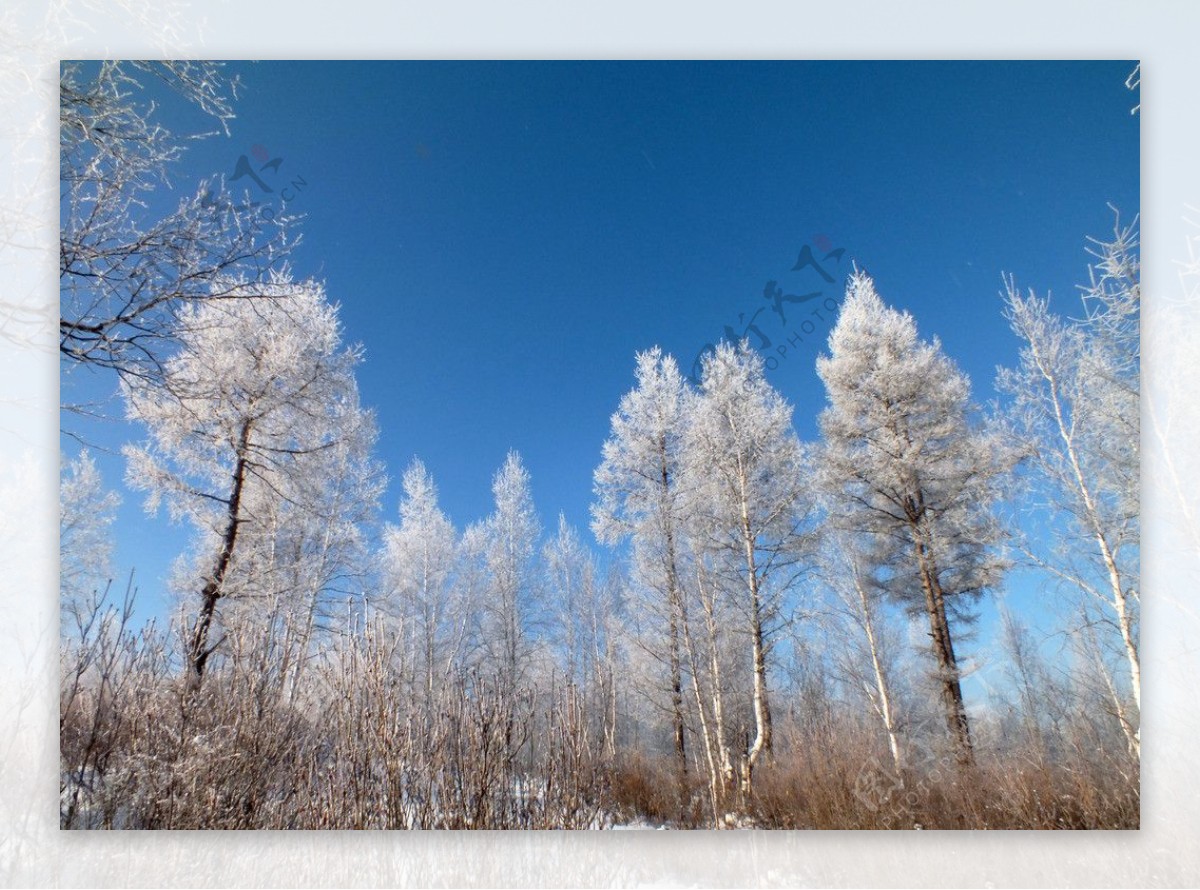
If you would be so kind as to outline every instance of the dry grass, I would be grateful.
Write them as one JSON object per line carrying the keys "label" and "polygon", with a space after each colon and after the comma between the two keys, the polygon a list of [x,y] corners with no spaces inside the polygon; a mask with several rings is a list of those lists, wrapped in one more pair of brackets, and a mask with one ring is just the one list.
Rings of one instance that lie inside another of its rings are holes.
{"label": "dry grass", "polygon": [[611,728],[589,717],[585,694],[572,685],[535,686],[513,693],[482,672],[449,675],[432,696],[407,693],[380,635],[368,630],[313,664],[294,686],[230,660],[214,665],[200,689],[192,689],[167,655],[169,638],[151,632],[129,633],[121,609],[111,609],[83,639],[63,646],[61,702],[61,825],[66,828],[208,829],[585,828],[638,821],[678,828],[743,827],[785,829],[1132,829],[1140,826],[1138,771],[1117,734],[1100,732],[1088,719],[1064,722],[1052,740],[1052,757],[998,731],[977,746],[977,763],[964,768],[941,750],[937,733],[908,736],[909,766],[898,774],[869,726],[841,716],[803,724],[781,719],[775,752],[754,774],[753,792],[729,787],[715,811],[699,763],[681,788],[673,756],[643,752],[629,742],[614,745]]}

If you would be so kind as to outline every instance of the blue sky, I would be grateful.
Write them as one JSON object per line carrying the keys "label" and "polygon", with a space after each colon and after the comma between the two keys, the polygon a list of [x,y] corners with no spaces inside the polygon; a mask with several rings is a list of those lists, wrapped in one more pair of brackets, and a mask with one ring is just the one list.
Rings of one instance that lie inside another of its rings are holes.
{"label": "blue sky", "polygon": [[[912,311],[924,336],[936,335],[973,381],[976,401],[990,401],[996,364],[1014,362],[1017,346],[1000,316],[1001,273],[1012,272],[1023,285],[1052,290],[1061,309],[1077,309],[1076,285],[1086,277],[1086,237],[1112,231],[1111,203],[1132,219],[1139,205],[1139,121],[1124,82],[1133,62],[1002,63],[658,62],[575,63],[305,62],[231,63],[243,86],[231,135],[192,143],[175,186],[189,191],[200,178],[233,174],[239,155],[284,159],[262,179],[275,186],[300,178],[290,208],[305,215],[296,273],[321,277],[342,308],[347,337],[367,347],[359,382],[364,400],[379,412],[381,456],[391,477],[384,517],[395,518],[399,476],[414,454],[423,458],[439,484],[444,508],[460,528],[490,511],[490,477],[512,447],[525,457],[544,525],[551,529],[560,510],[581,529],[587,526],[592,476],[613,409],[632,382],[635,351],[659,344],[688,368],[700,348],[751,317],[776,348],[797,330],[810,305],[792,307],[786,328],[762,294],[771,279],[788,293],[838,297],[852,260],[871,273],[884,300]],[[153,602],[183,533],[142,517],[139,496],[126,493],[120,524],[119,567],[138,566],[143,596]],[[798,433],[813,439],[824,395],[813,366],[830,324],[814,319],[815,329],[770,371],[770,381],[794,404]],[[839,246],[846,254],[825,264],[833,285],[812,269],[792,270],[806,243],[819,257]],[[180,131],[203,125],[165,97],[162,120]],[[94,438],[111,444],[129,433],[112,425]],[[120,459],[103,459],[109,483],[120,479]]]}

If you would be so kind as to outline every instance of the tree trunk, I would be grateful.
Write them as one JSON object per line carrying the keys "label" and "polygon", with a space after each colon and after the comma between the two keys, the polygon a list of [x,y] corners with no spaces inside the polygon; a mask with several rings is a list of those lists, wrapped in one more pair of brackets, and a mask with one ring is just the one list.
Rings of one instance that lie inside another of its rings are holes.
{"label": "tree trunk", "polygon": [[713,734],[716,740],[722,787],[722,797],[733,788],[735,776],[729,748],[724,712],[723,685],[720,661],[719,632],[715,611],[715,597],[709,595],[706,591],[702,570],[697,576],[697,583],[703,607],[705,611],[709,664],[712,680],[711,688],[714,726]]}
{"label": "tree trunk", "polygon": [[875,634],[870,601],[856,568],[853,572],[853,579],[863,619],[863,627],[868,643],[879,702],[878,710],[886,732],[895,770],[899,774],[902,768],[902,757],[895,720],[895,715],[890,693],[879,652],[878,642]]}
{"label": "tree trunk", "polygon": [[932,556],[922,536],[924,530],[917,528],[917,558],[930,626],[933,649],[938,662],[939,675],[949,731],[957,746],[959,762],[964,765],[974,764],[974,754],[968,719],[963,700],[957,662],[946,615],[944,597]]}
{"label": "tree trunk", "polygon": [[1140,762],[1140,728],[1131,720],[1122,697],[1104,661],[1099,643],[1096,638],[1093,620],[1084,606],[1081,615],[1088,650],[1113,704],[1113,712],[1125,737],[1130,755]]}
{"label": "tree trunk", "polygon": [[251,422],[245,419],[240,430],[231,494],[228,500],[227,520],[218,557],[213,571],[201,590],[201,609],[193,631],[189,652],[189,663],[191,670],[191,686],[198,687],[202,679],[208,659],[214,649],[207,642],[217,602],[223,594],[222,586],[232,560],[239,529],[243,519],[240,514],[240,505],[245,483]]}
{"label": "tree trunk", "polygon": [[[1132,619],[1128,606],[1127,592],[1123,589],[1121,575],[1116,563],[1113,550],[1105,533],[1091,488],[1084,474],[1075,440],[1074,432],[1064,416],[1057,377],[1045,365],[1038,355],[1038,364],[1050,388],[1051,400],[1057,426],[1086,515],[1107,573],[1112,596],[1110,602],[1115,612],[1129,671],[1132,693],[1140,714],[1140,660],[1136,642],[1133,637]],[[1140,760],[1140,731],[1133,729],[1134,737],[1131,742]]]}
{"label": "tree trunk", "polygon": [[[673,524],[673,518],[668,512],[663,517],[666,552],[666,566],[668,590],[670,679],[674,745],[677,764],[681,802],[687,790],[687,774],[686,731],[684,719],[682,670],[680,648],[680,625],[686,622],[686,611],[678,580]],[[663,497],[664,510],[670,502],[670,480],[665,437],[660,437],[658,444],[660,461],[660,485]]]}
{"label": "tree trunk", "polygon": [[750,597],[750,627],[753,677],[752,702],[755,719],[755,737],[747,752],[743,768],[742,789],[748,796],[752,789],[752,773],[759,759],[772,749],[772,721],[767,688],[765,650],[760,585],[755,550],[755,539],[750,520],[746,491],[747,487],[745,470],[739,457],[739,480],[741,495],[741,516],[742,534],[746,565],[746,576]]}
{"label": "tree trunk", "polygon": [[678,773],[678,781],[681,803],[687,791],[688,773],[685,739],[685,728],[683,716],[683,693],[678,620],[673,609],[670,620],[670,673],[674,747]]}
{"label": "tree trunk", "polygon": [[715,753],[710,725],[700,687],[700,675],[697,658],[689,625],[684,623],[683,630],[684,644],[688,659],[689,667],[708,769],[708,787],[714,828],[721,828],[720,813],[722,792],[720,771]]}

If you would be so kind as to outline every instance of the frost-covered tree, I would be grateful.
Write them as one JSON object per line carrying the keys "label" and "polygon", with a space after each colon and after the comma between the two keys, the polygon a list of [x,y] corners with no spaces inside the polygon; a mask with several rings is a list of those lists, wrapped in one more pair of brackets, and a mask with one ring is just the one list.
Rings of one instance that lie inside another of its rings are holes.
{"label": "frost-covered tree", "polygon": [[490,587],[487,557],[489,546],[486,522],[481,521],[469,524],[456,541],[452,596],[457,608],[455,623],[455,649],[450,666],[452,670],[463,672],[480,668],[487,654],[485,634],[488,630],[488,615],[485,610]]}
{"label": "frost-covered tree", "polygon": [[106,490],[95,462],[85,448],[76,458],[63,463],[60,487],[60,609],[64,616],[72,614],[85,604],[90,595],[104,587],[111,578],[113,545],[111,528],[120,499],[115,492]]}
{"label": "frost-covered tree", "polygon": [[[1049,300],[1032,293],[1022,297],[1010,279],[1006,297],[1006,317],[1023,344],[1017,367],[1000,371],[998,387],[1011,396],[1010,414],[1014,427],[1033,443],[1039,497],[1053,510],[1046,532],[1034,535],[1026,548],[1035,561],[1097,605],[1116,631],[1135,708],[1140,709],[1140,663],[1137,632],[1139,608],[1139,362],[1140,274],[1137,227],[1118,225],[1113,241],[1096,243],[1097,265],[1083,294],[1083,317],[1068,320],[1051,311]],[[1133,753],[1139,751],[1137,720],[1117,694],[1113,703]]]}
{"label": "frost-covered tree", "polygon": [[880,588],[874,583],[869,566],[850,535],[835,529],[824,540],[820,558],[822,574],[833,595],[832,608],[834,621],[839,627],[841,642],[834,657],[841,674],[852,686],[864,692],[872,711],[882,724],[895,771],[899,772],[904,765],[900,734],[901,719],[894,681],[897,672],[895,630],[888,625],[880,600]]}
{"label": "frost-covered tree", "polygon": [[686,604],[679,573],[683,549],[680,486],[680,445],[685,424],[684,407],[687,388],[674,359],[657,348],[636,355],[636,387],[623,397],[611,420],[611,433],[603,448],[603,460],[594,475],[593,531],[601,542],[614,545],[628,539],[632,541],[633,581],[652,595],[646,603],[648,614],[662,624],[663,642],[650,647],[655,656],[666,667],[676,764],[681,778],[687,775],[686,733],[683,694],[682,628],[686,620]]}
{"label": "frost-covered tree", "polygon": [[686,574],[684,593],[688,605],[683,626],[683,645],[703,761],[706,768],[712,817],[716,828],[725,827],[730,794],[738,790],[738,773],[735,761],[740,754],[745,779],[745,755],[751,728],[755,720],[753,694],[753,660],[746,657],[749,650],[745,606],[745,579],[730,563],[730,553],[715,547],[692,549],[683,564]]}
{"label": "frost-covered tree", "polygon": [[819,418],[824,441],[823,480],[831,501],[830,522],[867,540],[875,581],[918,614],[925,614],[948,726],[964,763],[973,759],[971,732],[961,690],[959,658],[954,645],[955,628],[974,618],[968,607],[999,579],[1003,567],[994,550],[1000,533],[989,509],[997,497],[997,485],[1012,462],[1011,450],[975,418],[970,402],[969,380],[942,351],[939,341],[921,341],[912,316],[884,305],[868,275],[858,271],[851,277],[839,317],[829,339],[830,354],[818,358],[817,370],[827,389],[828,405]]}
{"label": "frost-covered tree", "polygon": [[[348,530],[344,520],[358,516],[378,491],[369,454],[375,438],[374,418],[359,405],[354,371],[361,350],[343,346],[336,306],[328,302],[322,285],[275,276],[268,284],[230,286],[240,299],[200,302],[180,311],[179,351],[165,362],[160,382],[134,375],[123,380],[129,418],[145,425],[150,437],[143,445],[126,447],[128,485],[147,492],[147,509],[154,511],[164,499],[174,520],[187,520],[197,529],[197,609],[189,634],[187,661],[197,683],[220,640],[209,639],[222,600],[249,601],[289,587],[277,584],[279,535],[296,531],[298,523],[312,523],[317,533],[331,538]],[[291,575],[312,577],[313,564],[306,549],[303,541]]]}
{"label": "frost-covered tree", "polygon": [[[246,510],[254,517],[255,533],[262,546],[243,548],[237,573],[242,594],[227,600],[222,622],[229,638],[229,652],[260,674],[266,687],[272,679],[292,697],[301,686],[300,677],[331,632],[341,629],[348,616],[347,602],[358,599],[367,579],[367,543],[365,530],[376,518],[384,481],[380,465],[371,455],[376,433],[370,413],[349,416],[344,434],[303,458],[303,473],[296,473],[285,496],[268,486],[247,492]],[[194,570],[183,588],[189,590]]]}
{"label": "frost-covered tree", "polygon": [[222,184],[207,181],[166,208],[159,205],[161,189],[172,185],[172,175],[185,143],[161,124],[154,103],[141,94],[144,79],[165,83],[175,95],[225,129],[232,118],[236,83],[224,76],[221,63],[200,61],[134,62],[63,62],[60,80],[60,283],[61,287],[60,352],[64,370],[80,364],[113,369],[122,375],[156,375],[177,327],[177,314],[191,302],[242,296],[236,281],[260,278],[287,250],[283,216],[270,218],[231,197]]}
{"label": "frost-covered tree", "polygon": [[814,501],[807,455],[792,426],[792,406],[765,380],[763,360],[744,340],[739,346],[723,343],[703,359],[700,389],[688,406],[689,418],[682,444],[687,516],[694,548],[716,556],[717,582],[738,591],[734,599],[750,675],[754,734],[740,761],[742,790],[750,791],[754,767],[772,747],[772,717],[768,678],[768,660],[775,632],[785,617],[781,611],[783,598],[807,567],[803,561],[810,534]]}
{"label": "frost-covered tree", "polygon": [[560,513],[557,535],[543,548],[544,600],[560,671],[576,694],[594,742],[611,751],[615,741],[615,703],[617,675],[618,598],[621,579],[617,574],[602,578],[594,555],[581,540],[577,532]]}
{"label": "frost-covered tree", "polygon": [[560,668],[569,682],[581,684],[591,671],[594,648],[591,638],[596,627],[594,610],[597,598],[597,583],[595,561],[561,512],[556,536],[543,547],[542,563],[545,575],[544,590],[548,617],[553,623],[553,636],[560,654]]}
{"label": "frost-covered tree", "polygon": [[456,531],[438,505],[436,485],[422,462],[415,458],[405,472],[402,480],[404,495],[400,503],[400,524],[385,529],[383,575],[384,595],[413,651],[407,654],[414,665],[421,692],[426,701],[431,701],[435,690],[449,667],[450,651],[459,623],[453,600],[453,575],[456,552]]}
{"label": "frost-covered tree", "polygon": [[485,637],[503,692],[509,696],[519,687],[529,656],[529,631],[536,601],[535,553],[540,530],[531,494],[529,475],[517,451],[510,451],[503,466],[495,474],[492,488],[496,508],[484,524],[488,585],[482,605]]}

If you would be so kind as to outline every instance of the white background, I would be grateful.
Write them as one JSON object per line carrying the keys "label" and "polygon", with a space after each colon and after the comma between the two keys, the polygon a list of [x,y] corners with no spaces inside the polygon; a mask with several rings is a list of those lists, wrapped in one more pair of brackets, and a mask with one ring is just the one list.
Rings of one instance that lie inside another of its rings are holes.
{"label": "white background", "polygon": [[[610,2],[602,4],[459,2],[215,2],[96,0],[7,3],[0,11],[0,714],[0,884],[37,886],[987,886],[992,885],[1193,886],[1200,882],[1200,695],[1200,525],[1196,517],[1200,423],[1195,394],[1200,364],[1200,52],[1200,3],[1022,2],[1001,4],[824,2],[819,4]],[[148,58],[1142,58],[1143,228],[1145,278],[1143,422],[1143,829],[1139,832],[1047,833],[869,833],[708,832],[375,834],[69,833],[57,830],[57,597],[58,369],[53,326],[57,302],[57,60],[106,56]]]}

